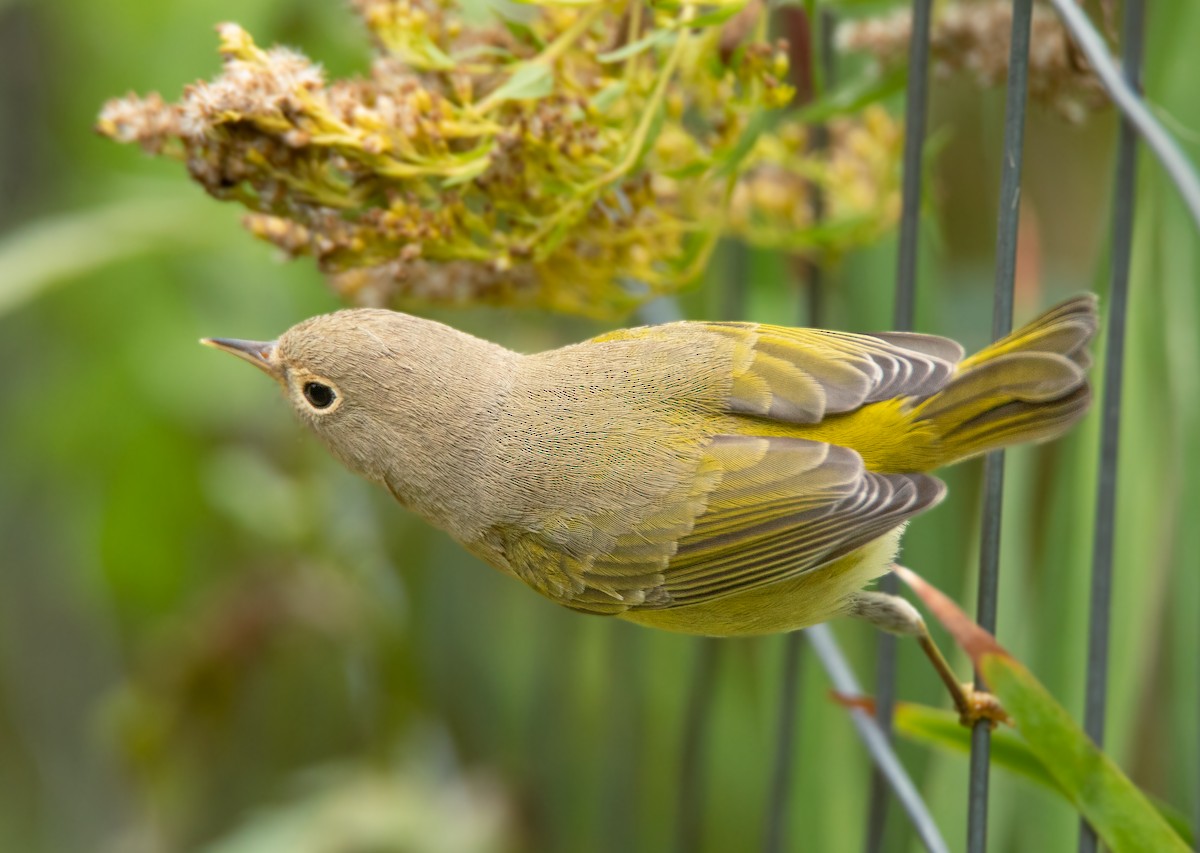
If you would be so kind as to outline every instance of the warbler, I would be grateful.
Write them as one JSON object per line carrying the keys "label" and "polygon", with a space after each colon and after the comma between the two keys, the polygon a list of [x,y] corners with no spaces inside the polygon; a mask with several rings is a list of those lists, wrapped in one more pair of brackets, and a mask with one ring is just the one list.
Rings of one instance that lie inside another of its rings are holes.
{"label": "warbler", "polygon": [[278,381],[301,420],[348,468],[386,487],[399,502],[450,534],[485,561],[568,608],[679,632],[725,637],[790,631],[840,616],[858,616],[887,631],[919,637],[966,717],[973,698],[958,688],[916,610],[905,599],[863,589],[892,565],[906,521],[941,501],[946,486],[928,471],[1011,444],[1055,438],[1082,417],[1090,403],[1088,343],[1098,327],[1094,297],[1071,298],[970,358],[950,339],[901,331],[868,335],[740,322],[681,322],[621,330],[557,349],[526,356],[430,320],[382,309],[349,309],[305,320],[270,342],[212,338],[201,341],[245,359]]}

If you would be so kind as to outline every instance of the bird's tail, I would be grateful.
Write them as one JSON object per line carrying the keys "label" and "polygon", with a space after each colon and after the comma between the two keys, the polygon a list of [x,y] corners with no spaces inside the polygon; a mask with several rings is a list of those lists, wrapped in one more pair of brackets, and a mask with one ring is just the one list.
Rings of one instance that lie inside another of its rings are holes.
{"label": "bird's tail", "polygon": [[961,362],[949,384],[917,405],[911,414],[916,424],[926,425],[935,438],[941,465],[1018,443],[1049,440],[1062,434],[1086,412],[1092,397],[1086,374],[1091,362],[1087,347],[1098,326],[1096,299],[1090,294],[1070,298],[1004,338]]}

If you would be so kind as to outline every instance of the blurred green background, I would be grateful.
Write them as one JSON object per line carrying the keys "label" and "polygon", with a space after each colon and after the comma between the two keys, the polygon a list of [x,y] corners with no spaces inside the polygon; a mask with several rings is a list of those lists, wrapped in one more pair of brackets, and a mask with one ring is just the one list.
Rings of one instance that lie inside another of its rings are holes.
{"label": "blurred green background", "polygon": [[[696,641],[565,612],[481,564],[339,467],[293,420],[274,386],[195,342],[202,335],[266,338],[336,304],[310,264],[283,262],[239,228],[239,211],[206,198],[178,166],[96,138],[89,128],[102,101],[131,89],[175,97],[185,83],[217,73],[213,23],[236,19],[262,43],[293,43],[339,76],[366,68],[366,47],[356,19],[339,4],[316,0],[190,0],[121,2],[0,0],[0,504],[0,849],[31,851],[287,850],[590,851],[669,849],[675,817],[683,713]],[[1138,199],[1127,393],[1123,424],[1109,723],[1110,752],[1141,786],[1187,812],[1197,800],[1200,504],[1200,252],[1193,228],[1156,164],[1144,158]],[[1081,711],[1097,428],[1094,414],[1065,441],[1009,454],[999,636],[1075,714]],[[991,268],[1003,94],[944,80],[933,89],[932,128],[938,139],[923,239],[918,328],[981,345],[990,326]],[[1017,320],[1078,289],[1105,290],[1114,116],[1104,113],[1077,127],[1035,109],[1028,132]],[[705,850],[747,850],[760,844],[776,720],[782,639],[722,642],[708,736],[702,835]],[[796,850],[857,850],[865,827],[868,761],[814,660],[806,655],[789,829]],[[979,464],[946,471],[952,497],[909,527],[903,560],[970,607],[977,550]],[[803,301],[785,258],[722,250],[705,281],[681,299],[687,315],[804,323]],[[1186,0],[1163,0],[1150,11],[1147,90],[1194,160],[1200,159],[1200,101],[1194,98],[1200,7]],[[993,771],[992,850],[1059,850],[1074,846],[1077,816],[1053,795]],[[857,331],[889,327],[896,245],[891,240],[849,258],[827,274],[828,325]],[[535,313],[475,308],[436,316],[524,351],[559,345],[601,331],[594,323]],[[966,759],[903,743],[899,748],[953,847],[965,837]],[[901,643],[900,698],[946,706],[939,684],[913,644]],[[870,683],[877,639],[864,624],[834,626],[864,682]],[[901,816],[891,815],[887,850],[914,845]]]}

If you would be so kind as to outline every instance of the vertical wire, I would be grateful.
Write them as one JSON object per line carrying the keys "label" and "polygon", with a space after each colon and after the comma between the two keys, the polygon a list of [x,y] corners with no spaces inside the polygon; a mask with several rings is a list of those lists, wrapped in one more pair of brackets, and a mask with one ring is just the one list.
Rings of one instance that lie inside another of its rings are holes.
{"label": "vertical wire", "polygon": [[[780,853],[787,849],[786,824],[787,807],[793,786],[794,755],[799,712],[799,690],[803,653],[801,631],[792,631],[783,638],[783,670],[780,691],[778,725],[769,794],[763,847],[764,853]],[[816,22],[808,21],[807,69],[793,69],[793,73],[799,72],[808,74],[810,80],[819,79],[824,90],[834,85],[835,69],[832,45],[835,17],[828,9],[820,8]],[[824,324],[824,292],[823,269],[819,259],[804,265],[805,322],[813,328]],[[819,221],[824,216],[824,200],[819,188],[813,184],[811,200],[813,222]],[[813,128],[812,150],[823,150],[829,146],[828,129],[822,124]],[[822,71],[819,78],[815,71],[818,62]],[[803,14],[799,9],[793,14]]]}
{"label": "vertical wire", "polygon": [[[1113,206],[1113,237],[1103,396],[1101,411],[1101,430],[1093,545],[1088,658],[1084,728],[1098,747],[1103,745],[1105,733],[1109,642],[1120,415],[1123,390],[1125,337],[1136,181],[1137,133],[1131,121],[1125,116],[1120,122]],[[1142,0],[1125,1],[1121,40],[1123,76],[1135,91],[1139,90],[1143,54],[1144,6]],[[1094,853],[1098,846],[1097,834],[1086,821],[1080,820],[1079,853]]]}
{"label": "vertical wire", "polygon": [[679,767],[678,802],[675,850],[679,853],[693,853],[700,848],[702,806],[706,785],[705,760],[707,752],[705,735],[708,729],[713,689],[720,648],[720,640],[710,637],[698,638],[690,689],[686,699],[685,718]]}
{"label": "vertical wire", "polygon": [[[913,0],[908,65],[902,181],[902,208],[897,265],[893,329],[908,332],[914,324],[923,157],[927,120],[929,47],[930,41],[932,0]],[[897,637],[891,633],[879,632],[876,686],[876,721],[886,737],[891,737],[896,687],[897,653]],[[868,853],[878,853],[882,848],[887,819],[888,797],[887,781],[877,765],[871,776],[865,849]],[[883,593],[897,594],[897,578],[890,573],[882,578],[879,587]]]}
{"label": "vertical wire", "polygon": [[645,694],[645,647],[642,627],[613,619],[608,640],[610,683],[621,686],[610,697],[606,736],[608,743],[621,745],[606,756],[608,775],[605,792],[606,801],[602,810],[603,849],[631,852],[639,849],[639,829],[643,815],[640,806],[644,799],[644,782],[639,772],[646,746],[644,718]]}
{"label": "vertical wire", "polygon": [[[705,740],[711,708],[712,688],[714,682],[719,648],[718,641],[711,638],[701,638],[695,645],[695,657],[688,693],[685,700],[677,792],[676,837],[676,850],[680,853],[689,853],[699,848],[701,808],[705,787]],[[676,321],[684,318],[678,302],[673,297],[662,297],[644,304],[638,310],[639,319],[650,326]]]}
{"label": "vertical wire", "polygon": [[932,0],[914,0],[909,51],[902,181],[902,204],[896,278],[894,330],[910,331],[914,324],[922,177],[923,155],[927,121],[929,54]]}
{"label": "vertical wire", "polygon": [[[720,651],[720,641],[710,637],[698,638],[695,644],[695,657],[685,704],[679,765],[678,793],[675,834],[675,848],[678,853],[692,853],[700,847],[702,806],[706,787],[706,735],[709,726],[713,689]],[[644,304],[639,310],[639,318],[650,325],[681,320],[682,314],[678,302],[669,296]]]}
{"label": "vertical wire", "polygon": [[[1000,187],[994,292],[993,339],[999,339],[1011,332],[1019,217],[1020,189],[1032,6],[1032,0],[1014,0],[1005,113],[1003,156]],[[986,631],[995,632],[997,605],[1001,523],[1004,477],[1004,451],[994,451],[986,457],[984,480],[984,500],[981,540],[977,621]],[[988,791],[990,755],[990,729],[988,720],[979,720],[972,729],[968,807],[968,852],[982,853],[987,847]],[[977,672],[976,685],[981,685]]]}
{"label": "vertical wire", "polygon": [[795,733],[799,707],[798,698],[802,652],[803,631],[793,631],[784,636],[783,681],[781,687],[778,731],[775,740],[775,754],[769,795],[767,817],[763,848],[766,853],[780,853],[787,849],[785,819],[792,786],[792,770],[794,763]]}

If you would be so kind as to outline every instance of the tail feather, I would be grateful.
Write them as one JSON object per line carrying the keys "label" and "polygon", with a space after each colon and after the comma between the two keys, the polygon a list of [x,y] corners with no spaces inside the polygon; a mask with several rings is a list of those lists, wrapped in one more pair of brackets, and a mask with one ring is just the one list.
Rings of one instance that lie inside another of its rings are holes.
{"label": "tail feather", "polygon": [[1085,373],[1091,362],[1087,347],[1098,326],[1095,296],[1085,295],[1065,301],[1014,332],[960,363],[953,378],[944,388],[920,402],[912,412],[915,420],[929,423],[939,445],[941,465],[1017,443],[1047,440],[1061,435],[1087,411],[1092,396]]}
{"label": "tail feather", "polygon": [[958,364],[960,373],[997,356],[1013,352],[1057,353],[1071,359],[1085,369],[1092,363],[1086,348],[1098,328],[1097,300],[1094,294],[1083,294],[1071,298],[1053,307],[1024,326]]}

